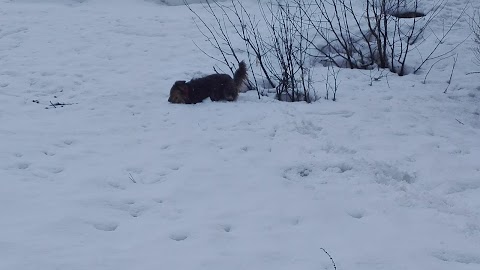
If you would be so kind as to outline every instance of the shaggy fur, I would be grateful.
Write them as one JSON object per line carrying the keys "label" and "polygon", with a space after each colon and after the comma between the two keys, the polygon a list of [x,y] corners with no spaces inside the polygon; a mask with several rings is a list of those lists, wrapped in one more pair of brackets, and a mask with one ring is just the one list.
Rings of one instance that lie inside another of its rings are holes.
{"label": "shaggy fur", "polygon": [[242,61],[239,66],[234,75],[234,78],[226,74],[213,74],[202,78],[194,79],[188,82],[184,81],[176,81],[170,91],[170,96],[168,100],[169,102],[173,103],[194,104],[200,102],[209,97],[213,101],[218,101],[222,100],[233,101],[237,99],[239,90],[247,76],[246,64]]}

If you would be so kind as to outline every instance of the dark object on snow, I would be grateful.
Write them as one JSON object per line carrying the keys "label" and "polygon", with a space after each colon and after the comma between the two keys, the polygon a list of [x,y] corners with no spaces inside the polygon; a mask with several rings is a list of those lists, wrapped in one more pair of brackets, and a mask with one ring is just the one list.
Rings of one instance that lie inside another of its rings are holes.
{"label": "dark object on snow", "polygon": [[200,102],[209,97],[213,101],[218,101],[222,100],[233,101],[237,99],[239,90],[247,76],[246,64],[242,61],[239,66],[234,75],[234,78],[227,74],[214,74],[201,78],[193,79],[188,82],[184,81],[176,81],[170,91],[170,96],[168,100],[169,102],[173,103],[194,104]]}
{"label": "dark object on snow", "polygon": [[421,12],[415,11],[406,11],[404,12],[399,12],[391,14],[393,17],[400,18],[414,18],[423,17],[427,15]]}
{"label": "dark object on snow", "polygon": [[[56,108],[59,106],[62,107],[68,105],[73,105],[73,103],[59,103],[61,102],[52,103],[50,100],[50,104],[49,106]],[[45,108],[48,109],[48,107]]]}

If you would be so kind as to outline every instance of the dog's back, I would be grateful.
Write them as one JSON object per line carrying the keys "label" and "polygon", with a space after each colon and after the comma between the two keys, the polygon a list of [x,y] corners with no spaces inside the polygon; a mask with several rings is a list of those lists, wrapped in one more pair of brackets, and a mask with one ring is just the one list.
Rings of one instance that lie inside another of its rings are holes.
{"label": "dog's back", "polygon": [[224,95],[225,89],[234,87],[233,79],[229,75],[225,74],[213,74],[205,77],[191,80],[188,84],[191,88],[192,94],[192,99],[198,102],[203,100],[208,97],[210,97],[212,101],[218,101],[224,99]]}
{"label": "dog's back", "polygon": [[[245,63],[240,61],[239,67],[236,71],[233,79],[230,75],[224,74],[214,74],[204,77],[192,80],[186,83],[184,87],[188,87],[187,95],[180,91],[184,89],[174,85],[172,88],[169,101],[173,103],[197,103],[202,101],[208,97],[213,101],[225,100],[230,101],[236,100],[238,96],[239,90],[247,76],[247,71]],[[177,99],[171,98],[176,95],[181,96],[186,96],[183,100],[179,98]]]}

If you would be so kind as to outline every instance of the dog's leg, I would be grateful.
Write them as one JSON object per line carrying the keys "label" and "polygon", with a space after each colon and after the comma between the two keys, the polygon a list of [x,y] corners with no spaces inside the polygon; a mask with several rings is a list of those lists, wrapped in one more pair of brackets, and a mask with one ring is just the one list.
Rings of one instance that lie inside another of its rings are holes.
{"label": "dog's leg", "polygon": [[217,101],[221,100],[220,94],[218,90],[218,89],[213,88],[211,92],[210,93],[210,97],[211,101]]}

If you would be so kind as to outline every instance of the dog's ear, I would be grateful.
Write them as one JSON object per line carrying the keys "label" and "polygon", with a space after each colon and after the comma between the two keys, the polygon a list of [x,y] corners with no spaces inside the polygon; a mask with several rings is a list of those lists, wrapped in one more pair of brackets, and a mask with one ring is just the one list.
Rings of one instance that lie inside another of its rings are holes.
{"label": "dog's ear", "polygon": [[186,84],[186,81],[176,81],[174,85],[176,86],[180,86],[181,85]]}
{"label": "dog's ear", "polygon": [[184,97],[188,97],[189,95],[189,88],[187,83],[185,82],[187,81],[176,81],[174,87],[180,91]]}

